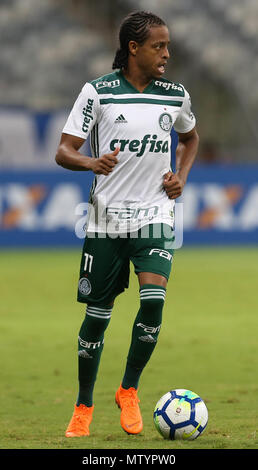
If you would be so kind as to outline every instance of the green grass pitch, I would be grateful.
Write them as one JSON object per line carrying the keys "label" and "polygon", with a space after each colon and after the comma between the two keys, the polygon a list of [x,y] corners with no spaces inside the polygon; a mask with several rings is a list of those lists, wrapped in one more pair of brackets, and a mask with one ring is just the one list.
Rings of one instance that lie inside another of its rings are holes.
{"label": "green grass pitch", "polygon": [[[1,407],[0,448],[5,449],[225,449],[258,449],[258,409],[257,405],[258,383],[258,304],[257,300],[258,278],[258,252],[255,248],[210,248],[196,249],[184,248],[176,252],[164,310],[163,323],[157,347],[142,376],[139,393],[144,424],[143,432],[138,436],[129,436],[120,428],[119,411],[114,402],[114,395],[122,377],[131,334],[131,329],[139,304],[137,279],[132,272],[129,289],[117,298],[105,339],[105,344],[95,390],[95,408],[90,437],[69,439],[63,436],[72,412],[77,393],[77,336],[84,314],[84,305],[76,303],[76,288],[80,257],[80,250],[5,251],[0,253],[1,316],[0,333]],[[159,398],[172,388],[187,388],[199,394],[206,402],[209,413],[209,422],[204,434],[195,441],[166,441],[158,433],[153,424],[153,410]]]}

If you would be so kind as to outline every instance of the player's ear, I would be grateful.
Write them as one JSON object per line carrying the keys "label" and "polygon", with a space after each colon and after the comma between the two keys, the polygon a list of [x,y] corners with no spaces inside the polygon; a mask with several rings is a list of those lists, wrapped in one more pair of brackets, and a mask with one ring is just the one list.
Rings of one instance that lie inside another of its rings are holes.
{"label": "player's ear", "polygon": [[136,55],[138,48],[138,43],[135,41],[131,40],[130,42],[129,40],[128,47],[129,53],[130,53],[134,56]]}

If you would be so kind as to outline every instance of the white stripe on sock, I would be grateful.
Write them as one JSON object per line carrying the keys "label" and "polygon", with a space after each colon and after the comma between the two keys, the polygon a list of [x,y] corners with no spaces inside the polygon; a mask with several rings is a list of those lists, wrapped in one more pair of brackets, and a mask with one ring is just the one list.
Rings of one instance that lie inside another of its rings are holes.
{"label": "white stripe on sock", "polygon": [[141,292],[140,294],[140,298],[143,299],[146,297],[150,296],[148,295],[161,297],[165,298],[166,294],[166,292],[157,292],[154,291],[150,292]]}
{"label": "white stripe on sock", "polygon": [[160,289],[142,289],[144,290],[140,290],[140,295],[144,294],[153,293],[157,292],[158,293],[166,294],[166,290]]}
{"label": "white stripe on sock", "polygon": [[91,306],[88,306],[87,309],[88,311],[88,309],[100,312],[110,312],[112,311],[112,307],[108,308],[99,308]]}
{"label": "white stripe on sock", "polygon": [[90,316],[104,319],[108,319],[111,318],[111,314],[105,314],[107,315],[103,314],[101,315],[90,313],[87,311],[87,315]]}
{"label": "white stripe on sock", "polygon": [[86,309],[86,313],[87,315],[99,318],[107,319],[111,318],[112,307],[110,308],[101,308],[89,306]]}
{"label": "white stripe on sock", "polygon": [[141,299],[143,300],[150,299],[155,299],[153,300],[158,299],[164,300],[165,298],[166,297],[158,296],[153,296],[149,295],[151,296],[146,296]]}
{"label": "white stripe on sock", "polygon": [[146,291],[140,291],[140,295],[145,295],[145,294],[147,295],[151,293],[156,293],[165,295],[166,293],[166,291],[158,290],[150,290]]}

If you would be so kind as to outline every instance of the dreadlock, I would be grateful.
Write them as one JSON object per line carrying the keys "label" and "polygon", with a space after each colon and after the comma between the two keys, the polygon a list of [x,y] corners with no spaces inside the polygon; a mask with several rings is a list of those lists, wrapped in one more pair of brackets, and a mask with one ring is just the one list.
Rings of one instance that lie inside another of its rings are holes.
{"label": "dreadlock", "polygon": [[127,67],[129,51],[128,48],[129,41],[133,40],[142,45],[148,37],[150,28],[154,26],[161,26],[166,25],[164,21],[153,13],[145,11],[135,11],[137,12],[130,13],[124,20],[121,25],[119,35],[120,48],[116,52],[115,58],[111,69],[121,69]]}

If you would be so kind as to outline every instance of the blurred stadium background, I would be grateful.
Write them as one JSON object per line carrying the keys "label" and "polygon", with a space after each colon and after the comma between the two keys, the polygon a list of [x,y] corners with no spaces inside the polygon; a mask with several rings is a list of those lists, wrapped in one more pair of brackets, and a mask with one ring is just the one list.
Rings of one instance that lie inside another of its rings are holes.
{"label": "blurred stadium background", "polygon": [[[123,16],[133,9],[146,9],[154,11],[166,20],[171,32],[172,43],[171,48],[172,56],[166,76],[177,82],[182,82],[190,92],[194,111],[197,117],[201,143],[197,161],[191,173],[184,195],[184,244],[209,243],[214,244],[231,243],[250,244],[258,241],[258,163],[257,154],[258,132],[257,122],[258,100],[258,64],[257,60],[258,42],[258,4],[256,0],[158,0],[102,0],[101,3],[91,0],[0,0],[0,23],[1,37],[0,60],[1,65],[0,90],[0,247],[81,245],[82,241],[75,235],[75,225],[82,216],[75,211],[79,203],[87,201],[92,175],[69,172],[57,166],[54,160],[61,130],[71,107],[84,83],[110,71],[117,43],[119,25]],[[176,137],[173,133],[173,150],[176,144]],[[89,151],[87,142],[84,151]]]}
{"label": "blurred stadium background", "polygon": [[[96,388],[96,411],[92,439],[82,444],[84,448],[163,448],[167,445],[158,435],[152,423],[152,411],[158,398],[171,388],[189,388],[200,394],[208,404],[210,421],[203,438],[190,444],[196,448],[258,448],[257,381],[257,295],[258,189],[257,127],[258,109],[258,0],[100,0],[0,0],[0,250],[1,322],[0,327],[1,411],[0,448],[81,448],[82,442],[67,442],[63,436],[77,389],[77,336],[83,313],[82,306],[75,301],[78,271],[83,240],[74,233],[82,219],[81,202],[87,202],[93,174],[83,172],[71,172],[55,165],[55,155],[61,132],[71,107],[84,83],[110,71],[116,47],[120,21],[130,10],[150,9],[165,19],[171,31],[171,60],[166,75],[171,80],[183,83],[191,95],[201,141],[198,157],[184,191],[184,247],[176,252],[179,259],[173,272],[172,288],[168,289],[161,344],[143,378],[141,399],[145,430],[142,438],[134,441],[121,431],[118,416],[114,414],[114,389],[120,381],[129,343],[130,325],[138,308],[137,279],[133,276],[127,293],[118,297],[113,314],[115,318],[107,332],[101,370]],[[172,131],[172,164],[177,141]],[[86,141],[84,152],[90,151]],[[182,448],[180,441],[173,448]]]}

